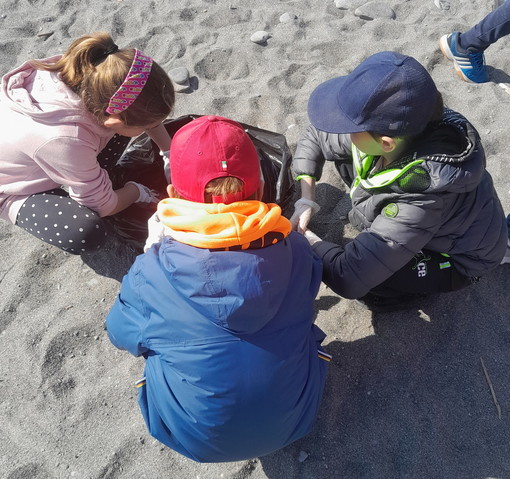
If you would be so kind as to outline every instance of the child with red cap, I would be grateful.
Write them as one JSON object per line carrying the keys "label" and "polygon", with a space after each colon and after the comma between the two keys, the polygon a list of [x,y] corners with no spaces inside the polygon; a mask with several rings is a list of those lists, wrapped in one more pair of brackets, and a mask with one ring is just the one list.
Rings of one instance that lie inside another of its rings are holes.
{"label": "child with red cap", "polygon": [[273,452],[309,433],[315,420],[323,391],[329,357],[317,348],[325,336],[314,324],[314,302],[321,280],[321,264],[302,235],[291,231],[290,223],[281,213],[280,206],[261,202],[262,186],[258,153],[246,132],[235,121],[213,116],[205,116],[188,123],[173,136],[170,153],[171,183],[168,188],[169,197],[158,204],[159,229],[147,246],[145,254],[139,256],[123,281],[119,296],[107,319],[108,334],[114,345],[146,359],[144,379],[139,383],[139,405],[150,433],[172,449],[198,462],[220,462],[244,460]]}

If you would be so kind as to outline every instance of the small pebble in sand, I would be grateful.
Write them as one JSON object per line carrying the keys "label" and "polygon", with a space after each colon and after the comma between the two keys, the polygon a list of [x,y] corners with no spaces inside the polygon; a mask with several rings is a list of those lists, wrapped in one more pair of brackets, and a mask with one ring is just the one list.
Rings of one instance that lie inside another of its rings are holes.
{"label": "small pebble in sand", "polygon": [[184,67],[179,67],[171,70],[169,73],[170,78],[176,83],[181,85],[186,84],[189,80],[189,71]]}
{"label": "small pebble in sand", "polygon": [[4,19],[8,16],[6,14],[2,14],[1,17],[3,19]]}
{"label": "small pebble in sand", "polygon": [[174,91],[177,93],[185,92],[189,90],[189,85],[181,85],[174,83]]}
{"label": "small pebble in sand", "polygon": [[450,8],[450,1],[446,0],[434,0],[434,3],[436,7],[442,10],[449,10]]}
{"label": "small pebble in sand", "polygon": [[295,15],[289,12],[286,12],[280,16],[279,21],[282,23],[286,23],[295,21],[298,17]]}
{"label": "small pebble in sand", "polygon": [[354,14],[359,17],[366,20],[372,20],[377,18],[394,19],[396,18],[395,12],[393,10],[388,4],[380,2],[368,2],[355,10]]}
{"label": "small pebble in sand", "polygon": [[498,86],[504,90],[508,93],[510,94],[510,86],[509,88],[508,84],[502,83],[498,83]]}
{"label": "small pebble in sand", "polygon": [[256,31],[250,38],[251,41],[258,44],[265,44],[270,37],[271,39],[271,36],[268,32],[264,31]]}
{"label": "small pebble in sand", "polygon": [[341,9],[348,10],[352,3],[352,0],[335,0],[335,4],[336,8]]}
{"label": "small pebble in sand", "polygon": [[46,40],[54,34],[53,30],[48,32],[46,32],[37,34],[37,37],[41,38],[45,41]]}
{"label": "small pebble in sand", "polygon": [[309,454],[304,451],[300,451],[298,459],[299,462],[303,462],[308,458]]}
{"label": "small pebble in sand", "polygon": [[190,86],[189,77],[189,71],[184,67],[179,67],[169,71],[169,75],[174,84],[174,88],[176,92],[182,92],[188,90]]}

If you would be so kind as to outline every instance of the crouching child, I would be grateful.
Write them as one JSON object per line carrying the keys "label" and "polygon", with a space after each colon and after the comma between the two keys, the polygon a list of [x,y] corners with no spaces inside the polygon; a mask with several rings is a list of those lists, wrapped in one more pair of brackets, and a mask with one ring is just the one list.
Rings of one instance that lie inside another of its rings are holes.
{"label": "crouching child", "polygon": [[[315,251],[323,260],[325,283],[340,296],[360,300],[373,311],[390,311],[423,304],[425,295],[455,291],[471,285],[500,264],[507,248],[508,237],[504,214],[490,174],[486,169],[486,159],[480,137],[475,128],[461,114],[444,107],[442,97],[427,70],[414,58],[395,52],[380,52],[367,58],[350,73],[324,82],[313,91],[308,103],[308,114],[311,124],[299,142],[294,157],[294,169],[300,179],[303,198],[297,201],[292,221],[309,239]],[[306,228],[311,216],[319,207],[315,202],[315,182],[320,179],[325,161],[332,161],[350,190],[352,205],[348,221],[361,232],[344,247],[321,239]]]}
{"label": "crouching child", "polygon": [[322,265],[303,236],[291,230],[290,222],[281,214],[280,206],[260,202],[263,188],[257,151],[240,124],[221,117],[205,116],[188,123],[174,135],[170,152],[171,183],[168,187],[168,197],[159,203],[156,215],[151,221],[149,238],[145,253],[139,256],[123,281],[119,296],[107,318],[108,335],[114,345],[146,359],[144,377],[139,386],[139,404],[149,432],[168,447],[198,462],[220,462],[244,460],[273,452],[309,433],[316,418],[325,382],[328,356],[317,349],[325,335],[314,323],[314,302],[322,277]]}

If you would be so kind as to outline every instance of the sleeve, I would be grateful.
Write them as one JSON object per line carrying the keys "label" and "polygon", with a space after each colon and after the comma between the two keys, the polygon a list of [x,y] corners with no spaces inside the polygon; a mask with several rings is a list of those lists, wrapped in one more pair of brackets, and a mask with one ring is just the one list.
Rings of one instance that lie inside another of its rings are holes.
{"label": "sleeve", "polygon": [[67,137],[58,137],[48,141],[38,148],[34,155],[34,160],[38,165],[54,182],[68,187],[70,196],[80,204],[94,210],[101,216],[107,216],[117,206],[117,198],[106,170],[102,169],[97,161],[97,152],[94,145],[79,138]]}
{"label": "sleeve", "polygon": [[297,144],[295,153],[294,153],[292,166],[296,177],[302,175],[310,175],[318,181],[321,177],[325,159],[324,155],[321,149],[318,137],[318,131],[311,124],[301,136]]}
{"label": "sleeve", "polygon": [[352,162],[352,155],[350,145],[350,139],[349,135],[331,134],[317,130],[311,124],[302,135],[297,144],[293,159],[293,169],[296,176],[303,175],[310,175],[318,181],[321,177],[325,161],[329,161]]}
{"label": "sleeve", "polygon": [[323,282],[341,296],[352,299],[361,297],[380,284],[401,268],[430,241],[441,224],[442,202],[436,197],[423,198],[403,203],[396,203],[399,212],[393,218],[381,214],[377,216],[369,229],[360,233],[354,240],[346,245],[345,249],[338,245],[323,241],[314,244],[313,249],[323,261]]}
{"label": "sleeve", "polygon": [[107,330],[109,338],[113,345],[120,349],[126,350],[135,356],[139,356],[149,351],[147,347],[144,345],[143,332],[148,321],[148,316],[144,310],[144,303],[139,292],[140,282],[144,282],[138,267],[138,258],[135,263],[123,280],[120,292],[115,302],[106,319]]}

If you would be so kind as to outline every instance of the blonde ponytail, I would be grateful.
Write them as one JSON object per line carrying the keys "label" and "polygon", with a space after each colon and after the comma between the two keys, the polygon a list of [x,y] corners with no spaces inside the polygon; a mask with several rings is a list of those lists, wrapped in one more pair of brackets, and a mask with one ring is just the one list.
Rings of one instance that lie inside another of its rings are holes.
{"label": "blonde ponytail", "polygon": [[[62,81],[82,99],[84,107],[94,116],[99,124],[103,124],[108,117],[106,110],[110,99],[123,82],[131,67],[135,53],[135,49],[124,49],[118,50],[110,34],[99,32],[81,37],[74,41],[60,59],[55,64],[32,60],[31,64],[39,70],[58,72]],[[147,82],[139,96],[131,106],[123,112],[118,115],[126,125],[135,126],[144,126],[163,119],[171,113],[175,99],[175,95],[172,83],[165,71],[155,61]]]}

